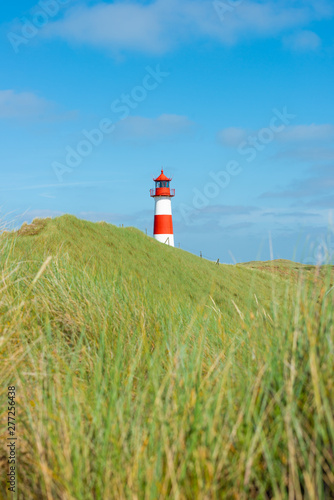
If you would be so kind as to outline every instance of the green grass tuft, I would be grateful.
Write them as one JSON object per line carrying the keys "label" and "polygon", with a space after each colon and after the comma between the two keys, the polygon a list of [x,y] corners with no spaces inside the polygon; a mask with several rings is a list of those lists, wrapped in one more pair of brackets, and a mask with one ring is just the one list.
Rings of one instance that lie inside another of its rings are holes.
{"label": "green grass tuft", "polygon": [[[55,219],[36,220],[16,233],[6,233],[1,236],[0,333],[2,422],[5,436],[7,422],[6,387],[15,384],[17,392],[18,499],[47,499],[64,500],[119,499],[334,498],[334,367],[333,272],[331,267],[317,268],[281,261],[230,266],[219,266],[181,250],[162,245],[133,228],[119,228],[103,223],[91,223],[68,215]],[[7,457],[6,442],[2,439],[0,497],[9,498],[6,485]]]}

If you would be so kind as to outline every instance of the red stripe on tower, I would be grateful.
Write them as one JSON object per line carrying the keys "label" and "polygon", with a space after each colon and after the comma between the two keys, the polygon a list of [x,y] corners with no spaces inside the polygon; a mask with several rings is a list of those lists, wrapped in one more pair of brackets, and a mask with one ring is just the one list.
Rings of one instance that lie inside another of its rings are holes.
{"label": "red stripe on tower", "polygon": [[154,234],[173,234],[173,230],[172,215],[155,215],[154,220]]}
{"label": "red stripe on tower", "polygon": [[154,238],[163,243],[174,246],[174,241],[171,204],[171,199],[175,194],[175,190],[170,188],[170,183],[172,179],[165,176],[162,169],[159,178],[153,179],[155,183],[155,188],[150,190],[150,194],[155,200],[154,232]]}

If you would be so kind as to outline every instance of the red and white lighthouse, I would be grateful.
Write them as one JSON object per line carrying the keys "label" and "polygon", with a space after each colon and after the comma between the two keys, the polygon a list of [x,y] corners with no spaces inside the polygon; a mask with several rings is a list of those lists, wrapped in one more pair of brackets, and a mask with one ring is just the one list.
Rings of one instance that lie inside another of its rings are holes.
{"label": "red and white lighthouse", "polygon": [[150,190],[150,196],[155,198],[154,234],[154,238],[160,242],[174,247],[174,241],[172,217],[171,198],[175,196],[175,189],[170,189],[170,183],[172,179],[165,176],[162,169],[160,176],[155,179],[153,179],[155,183],[155,188]]}

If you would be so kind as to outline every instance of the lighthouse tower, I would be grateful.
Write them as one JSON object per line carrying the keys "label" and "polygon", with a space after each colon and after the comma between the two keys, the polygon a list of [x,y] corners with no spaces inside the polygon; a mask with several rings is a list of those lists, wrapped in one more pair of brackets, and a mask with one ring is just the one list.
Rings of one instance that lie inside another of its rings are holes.
{"label": "lighthouse tower", "polygon": [[153,179],[155,183],[155,188],[150,190],[150,196],[155,198],[154,234],[154,238],[160,242],[174,247],[174,241],[171,204],[171,198],[175,196],[175,189],[170,189],[170,183],[172,179],[165,176],[162,169],[160,176],[155,179]]}

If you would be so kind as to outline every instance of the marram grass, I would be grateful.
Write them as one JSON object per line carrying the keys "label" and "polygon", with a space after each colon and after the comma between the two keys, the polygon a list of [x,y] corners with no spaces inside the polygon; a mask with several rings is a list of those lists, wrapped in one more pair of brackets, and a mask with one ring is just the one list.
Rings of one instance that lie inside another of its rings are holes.
{"label": "marram grass", "polygon": [[[2,429],[5,437],[7,422],[7,386],[16,385],[18,417],[17,421],[18,499],[88,500],[93,499],[305,499],[334,499],[334,299],[332,270],[306,267],[284,262],[262,265],[218,266],[180,250],[163,246],[133,229],[121,229],[105,224],[93,224],[67,216],[52,220],[37,221],[18,232],[1,236],[0,332]],[[6,442],[2,439],[0,452],[1,470],[0,498],[11,498],[6,486],[7,458]]]}

